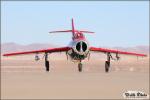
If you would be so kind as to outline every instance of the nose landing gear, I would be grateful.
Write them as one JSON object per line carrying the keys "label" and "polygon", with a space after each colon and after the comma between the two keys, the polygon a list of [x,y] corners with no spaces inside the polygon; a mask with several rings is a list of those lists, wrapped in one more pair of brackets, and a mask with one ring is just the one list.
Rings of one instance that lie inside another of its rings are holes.
{"label": "nose landing gear", "polygon": [[82,63],[79,63],[78,66],[78,71],[81,72],[82,72]]}
{"label": "nose landing gear", "polygon": [[81,60],[78,64],[78,71],[81,72],[82,72],[82,65]]}

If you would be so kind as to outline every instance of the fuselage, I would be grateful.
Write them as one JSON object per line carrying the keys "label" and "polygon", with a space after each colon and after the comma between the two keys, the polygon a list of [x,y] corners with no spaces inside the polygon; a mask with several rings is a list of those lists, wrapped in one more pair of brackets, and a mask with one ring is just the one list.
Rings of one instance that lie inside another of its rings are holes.
{"label": "fuselage", "polygon": [[68,56],[69,55],[72,60],[75,60],[80,61],[84,59],[88,56],[89,52],[89,44],[82,32],[78,31],[76,31],[73,35],[71,43],[69,45],[72,49],[67,52]]}

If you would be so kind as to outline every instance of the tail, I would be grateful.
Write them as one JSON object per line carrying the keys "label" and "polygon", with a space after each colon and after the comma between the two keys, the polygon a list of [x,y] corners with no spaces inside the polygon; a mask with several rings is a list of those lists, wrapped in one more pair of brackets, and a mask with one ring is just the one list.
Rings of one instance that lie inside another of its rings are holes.
{"label": "tail", "polygon": [[72,31],[71,29],[73,36],[75,33],[75,31],[73,18],[72,19]]}
{"label": "tail", "polygon": [[72,30],[68,30],[58,31],[52,31],[48,33],[54,33],[67,32],[71,32],[73,36],[77,33],[75,32],[88,33],[93,33],[95,32],[85,31],[79,30],[75,30],[73,17],[72,19]]}

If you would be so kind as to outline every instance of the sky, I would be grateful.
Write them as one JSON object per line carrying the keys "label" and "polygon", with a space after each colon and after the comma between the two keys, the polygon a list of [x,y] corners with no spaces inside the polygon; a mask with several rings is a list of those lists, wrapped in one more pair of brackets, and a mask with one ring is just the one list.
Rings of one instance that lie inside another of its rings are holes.
{"label": "sky", "polygon": [[71,40],[71,35],[73,34],[67,33],[57,33],[51,34],[47,32],[59,30],[71,29],[71,20],[73,17],[75,25],[75,29],[82,29],[95,32],[94,34],[85,34],[85,35],[91,46],[96,46],[100,47],[113,46],[111,47],[117,46],[128,47],[140,45],[149,45],[149,1],[2,1],[1,4],[1,42],[3,43],[12,42],[26,45],[34,43],[49,43],[55,45],[64,46],[68,45]]}

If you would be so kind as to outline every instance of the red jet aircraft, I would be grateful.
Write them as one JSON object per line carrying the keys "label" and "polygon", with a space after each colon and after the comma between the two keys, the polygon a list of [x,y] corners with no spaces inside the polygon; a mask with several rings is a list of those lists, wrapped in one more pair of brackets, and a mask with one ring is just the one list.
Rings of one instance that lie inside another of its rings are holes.
{"label": "red jet aircraft", "polygon": [[147,55],[143,54],[135,53],[131,52],[127,52],[115,50],[102,48],[93,47],[89,46],[88,42],[85,37],[83,33],[89,33],[91,34],[95,32],[86,31],[82,30],[76,30],[74,27],[74,23],[72,18],[72,30],[56,31],[49,32],[49,33],[66,32],[71,32],[72,34],[72,40],[69,46],[64,47],[52,48],[40,50],[29,51],[23,52],[18,52],[5,54],[2,56],[10,56],[26,54],[36,54],[35,56],[35,60],[39,60],[39,58],[37,54],[41,53],[45,53],[45,63],[46,71],[49,71],[49,66],[48,55],[49,53],[60,52],[66,52],[67,57],[68,59],[68,55],[69,55],[72,61],[78,61],[78,71],[81,72],[82,72],[82,63],[81,63],[85,58],[89,57],[91,51],[100,52],[105,53],[107,56],[107,60],[105,62],[105,72],[108,72],[110,67],[110,61],[111,59],[114,60],[112,56],[111,57],[111,53],[115,54],[116,60],[120,60],[118,59],[120,58],[118,54],[132,55],[135,56],[141,56],[143,57]]}

